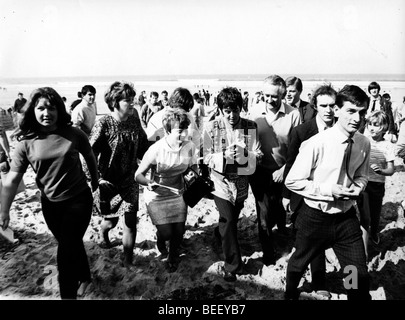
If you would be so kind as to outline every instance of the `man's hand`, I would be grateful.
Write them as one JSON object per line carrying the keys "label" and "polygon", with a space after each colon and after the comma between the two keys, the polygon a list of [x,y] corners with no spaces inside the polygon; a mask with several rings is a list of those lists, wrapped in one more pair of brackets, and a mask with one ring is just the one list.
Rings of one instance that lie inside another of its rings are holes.
{"label": "man's hand", "polygon": [[283,181],[284,170],[284,166],[279,169],[273,172],[272,177],[273,175],[273,181],[278,183],[282,183]]}
{"label": "man's hand", "polygon": [[359,188],[350,188],[344,187],[341,185],[340,185],[337,184],[332,186],[332,194],[336,199],[343,200],[356,199],[359,197],[361,189]]}

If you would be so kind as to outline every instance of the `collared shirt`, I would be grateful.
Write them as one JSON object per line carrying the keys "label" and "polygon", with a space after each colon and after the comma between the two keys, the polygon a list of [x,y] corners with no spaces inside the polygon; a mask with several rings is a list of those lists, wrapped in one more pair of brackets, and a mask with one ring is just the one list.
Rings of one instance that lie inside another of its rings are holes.
{"label": "collared shirt", "polygon": [[[377,110],[381,110],[380,102],[381,98],[380,96],[376,98],[370,96],[370,101],[369,106],[367,110],[367,114],[366,117],[368,117],[372,112]],[[374,102],[375,100],[374,110],[372,110]]]}
{"label": "collared shirt", "polygon": [[334,124],[334,120],[331,125],[332,126],[328,126],[319,116],[316,116],[315,119],[316,119],[316,123],[318,128],[318,132],[321,132],[333,126]]}
{"label": "collared shirt", "polygon": [[[345,212],[353,206],[355,200],[338,200],[332,196],[332,186],[338,183],[339,176],[343,165],[343,161],[345,150],[347,146],[346,142],[348,137],[337,124],[332,128],[319,133],[307,140],[307,143],[301,146],[300,151],[293,165],[286,178],[285,183],[286,187],[295,192],[302,195],[307,205],[313,208],[321,210],[326,213],[333,214]],[[363,191],[367,185],[370,154],[370,141],[360,133],[356,132],[352,138],[354,142],[353,144],[348,172]],[[350,187],[351,183],[346,175],[346,177],[342,184],[346,187]]]}
{"label": "collared shirt", "polygon": [[251,114],[251,119],[257,123],[259,136],[259,140],[261,144],[261,149],[264,155],[260,165],[272,171],[278,170],[280,168],[286,163],[288,143],[289,135],[293,127],[300,125],[300,115],[298,109],[292,107],[285,103],[282,104],[276,114],[272,114],[271,112],[267,112],[265,102],[256,106],[255,112]]}

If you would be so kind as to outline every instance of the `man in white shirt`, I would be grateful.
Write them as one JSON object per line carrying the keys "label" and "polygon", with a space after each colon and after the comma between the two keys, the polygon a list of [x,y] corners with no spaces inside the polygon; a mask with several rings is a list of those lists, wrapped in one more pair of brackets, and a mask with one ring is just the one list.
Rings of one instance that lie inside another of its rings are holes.
{"label": "man in white shirt", "polygon": [[278,75],[271,75],[264,80],[263,85],[263,93],[266,100],[251,110],[250,119],[256,122],[258,130],[259,139],[263,156],[253,175],[249,176],[249,181],[253,194],[255,198],[258,221],[259,239],[261,243],[263,252],[262,262],[266,265],[274,264],[276,260],[273,241],[272,228],[277,224],[278,232],[285,232],[286,214],[281,203],[281,196],[283,185],[283,174],[287,157],[288,143],[288,138],[292,128],[300,124],[300,116],[298,110],[288,105],[282,101],[285,96],[286,90],[286,85],[284,80]]}
{"label": "man in white shirt", "polygon": [[82,95],[82,100],[73,110],[71,116],[73,126],[77,127],[81,129],[89,136],[92,129],[95,123],[97,112],[95,99],[96,95],[96,89],[91,85],[86,85],[81,89]]}
{"label": "man in white shirt", "polygon": [[[298,285],[309,263],[320,253],[332,247],[344,272],[353,271],[352,275],[357,280],[355,285],[345,282],[348,300],[370,300],[369,285],[366,256],[360,225],[354,206],[355,200],[367,185],[370,153],[370,141],[361,134],[357,132],[364,119],[367,110],[369,99],[366,93],[358,87],[353,85],[346,85],[337,95],[336,104],[339,108],[339,117],[337,123],[330,129],[321,132],[308,139],[305,144],[301,147],[296,159],[285,180],[285,184],[290,190],[303,196],[304,200],[299,209],[295,224],[297,230],[295,245],[296,249],[291,256],[287,268],[286,291],[285,298],[289,300],[297,300],[299,296]],[[351,142],[353,142],[350,157],[346,154]]]}

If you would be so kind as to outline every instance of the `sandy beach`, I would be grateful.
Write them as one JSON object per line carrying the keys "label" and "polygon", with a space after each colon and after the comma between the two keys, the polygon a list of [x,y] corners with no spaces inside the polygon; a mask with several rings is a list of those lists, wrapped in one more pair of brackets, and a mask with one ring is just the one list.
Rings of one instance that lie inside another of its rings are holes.
{"label": "sandy beach", "polygon": [[[222,250],[214,235],[214,229],[218,221],[218,213],[213,200],[204,199],[188,212],[186,231],[181,249],[181,264],[175,273],[168,273],[164,262],[159,259],[156,244],[155,228],[146,212],[141,190],[138,229],[135,252],[135,267],[132,271],[124,267],[121,262],[122,246],[122,221],[110,232],[114,248],[104,249],[99,246],[100,240],[99,227],[102,218],[94,213],[84,239],[92,274],[92,282],[82,299],[89,300],[282,300],[284,295],[286,267],[293,248],[293,241],[291,235],[280,234],[274,229],[278,257],[276,265],[264,266],[261,261],[262,253],[257,234],[256,215],[253,196],[250,192],[239,220],[239,240],[245,266],[245,274],[238,276],[236,283],[226,283],[221,276],[222,258]],[[12,206],[10,225],[19,241],[12,245],[0,236],[0,300],[59,300],[57,281],[56,255],[57,243],[44,222],[39,201],[39,191],[36,186],[33,172],[29,168],[24,177],[27,190],[17,195]],[[381,241],[379,245],[369,244],[369,260],[368,265],[371,278],[371,295],[373,300],[405,300],[405,226],[404,211],[401,205],[405,192],[405,173],[402,160],[396,159],[396,171],[393,176],[387,177],[385,197],[381,216],[380,231]],[[332,250],[327,250],[327,280],[332,296],[332,300],[346,300],[346,296],[342,280],[342,271]],[[319,300],[323,298],[310,292],[310,273],[308,270],[301,282],[303,292],[300,299],[307,300]]]}

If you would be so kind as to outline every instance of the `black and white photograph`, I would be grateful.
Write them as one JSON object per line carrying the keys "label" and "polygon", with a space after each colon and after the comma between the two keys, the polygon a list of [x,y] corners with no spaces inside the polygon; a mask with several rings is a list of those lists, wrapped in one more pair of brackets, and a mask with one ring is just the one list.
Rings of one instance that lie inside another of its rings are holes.
{"label": "black and white photograph", "polygon": [[[271,0],[0,0],[0,300],[139,300],[153,302],[146,311],[151,317],[232,314],[241,317],[255,312],[249,301],[287,300],[405,300],[405,4],[404,0]],[[197,303],[188,309],[189,301],[215,303],[207,310]]]}

